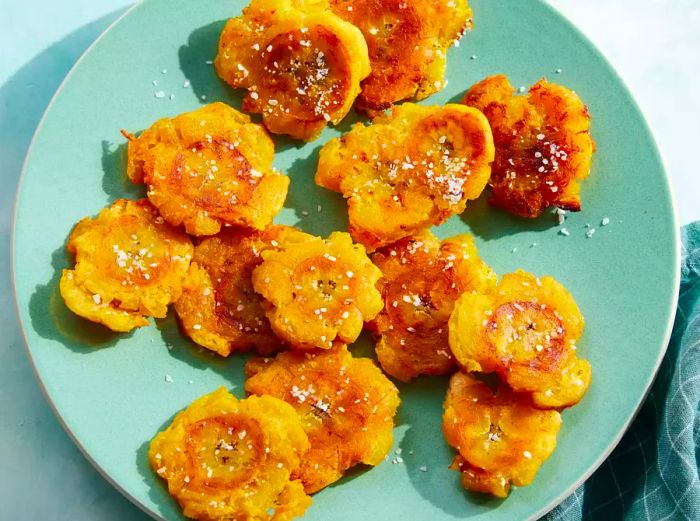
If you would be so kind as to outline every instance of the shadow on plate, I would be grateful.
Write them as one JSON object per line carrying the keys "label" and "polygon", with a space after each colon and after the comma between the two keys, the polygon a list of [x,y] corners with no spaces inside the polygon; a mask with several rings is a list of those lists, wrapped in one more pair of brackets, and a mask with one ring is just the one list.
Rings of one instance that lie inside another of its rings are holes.
{"label": "shadow on plate", "polygon": [[462,91],[460,91],[460,92],[449,99],[448,99],[447,103],[454,104],[461,104],[464,97],[466,93],[466,90]]}
{"label": "shadow on plate", "polygon": [[145,197],[145,190],[143,185],[138,185],[131,182],[126,174],[127,148],[127,142],[118,144],[112,143],[106,140],[102,140],[102,159],[103,177],[102,186],[104,193],[108,195],[110,204],[120,198],[137,199]]}
{"label": "shadow on plate", "polygon": [[505,236],[515,235],[524,232],[541,232],[556,227],[557,223],[556,218],[548,212],[536,219],[526,219],[511,214],[502,209],[491,206],[487,201],[490,196],[488,187],[477,200],[468,202],[466,211],[460,215],[460,219],[469,226],[472,233],[486,241],[495,240]]}
{"label": "shadow on plate", "polygon": [[[223,19],[198,28],[191,33],[186,44],[180,47],[178,53],[181,70],[189,82],[200,103],[205,104],[217,101],[223,102],[241,111],[244,90],[234,90],[218,77],[212,64],[206,62],[213,61],[217,51],[219,37],[227,20]],[[260,117],[253,115],[253,120],[259,123]]]}
{"label": "shadow on plate", "polygon": [[376,356],[374,347],[375,343],[371,333],[364,328],[357,340],[348,346],[351,352],[353,357],[358,358],[360,357],[369,358],[376,362]]}
{"label": "shadow on plate", "polygon": [[360,463],[348,469],[344,472],[342,477],[338,480],[328,485],[325,488],[318,492],[319,493],[326,489],[333,489],[337,487],[342,487],[347,485],[356,479],[363,476],[368,472],[372,470],[374,467]]}
{"label": "shadow on plate", "polygon": [[223,357],[198,345],[185,336],[180,330],[174,310],[171,308],[166,318],[155,320],[156,326],[171,356],[186,363],[191,367],[199,371],[213,371],[221,375],[228,383],[227,388],[238,398],[244,398],[243,383],[245,379],[244,371],[246,361],[254,355],[247,353],[233,353],[228,357]]}
{"label": "shadow on plate", "polygon": [[285,172],[291,179],[289,191],[284,207],[293,210],[299,221],[296,225],[308,233],[325,237],[332,232],[338,230],[347,230],[347,212],[346,205],[341,195],[317,186],[314,181],[314,177],[318,162],[319,145],[307,154],[293,160]]}
{"label": "shadow on plate", "polygon": [[108,347],[114,346],[120,339],[126,338],[130,334],[121,334],[113,332],[101,325],[79,317],[70,311],[65,304],[59,292],[59,283],[63,269],[69,267],[69,258],[63,245],[52,253],[51,265],[53,269],[53,277],[44,284],[37,285],[34,292],[30,298],[29,311],[34,331],[44,338],[60,342],[74,352],[88,354],[95,348]]}

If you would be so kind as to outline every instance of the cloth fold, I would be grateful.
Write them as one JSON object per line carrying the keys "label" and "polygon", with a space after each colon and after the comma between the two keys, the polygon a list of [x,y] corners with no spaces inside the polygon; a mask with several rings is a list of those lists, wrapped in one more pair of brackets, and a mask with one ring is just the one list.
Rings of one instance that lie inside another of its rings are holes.
{"label": "cloth fold", "polygon": [[682,254],[680,296],[672,335],[666,355],[650,392],[637,417],[620,443],[606,461],[581,487],[543,518],[543,521],[568,521],[613,519],[658,521],[667,520],[700,520],[700,482],[698,470],[700,451],[700,221],[682,228]]}

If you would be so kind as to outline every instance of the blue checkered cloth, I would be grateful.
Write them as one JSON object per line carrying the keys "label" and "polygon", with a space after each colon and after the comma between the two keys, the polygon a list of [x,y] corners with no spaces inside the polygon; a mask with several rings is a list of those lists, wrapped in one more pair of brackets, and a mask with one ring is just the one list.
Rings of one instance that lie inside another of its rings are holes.
{"label": "blue checkered cloth", "polygon": [[700,461],[700,221],[682,228],[683,249],[682,255],[680,297],[672,336],[667,353],[651,391],[639,414],[618,446],[607,460],[584,484],[545,517],[542,521],[619,520],[700,520],[700,484],[698,468]]}

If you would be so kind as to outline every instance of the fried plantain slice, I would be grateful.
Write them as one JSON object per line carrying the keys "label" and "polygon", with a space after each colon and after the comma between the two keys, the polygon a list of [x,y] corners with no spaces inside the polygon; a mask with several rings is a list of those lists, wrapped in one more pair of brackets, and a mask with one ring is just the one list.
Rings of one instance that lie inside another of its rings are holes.
{"label": "fried plantain slice", "polygon": [[235,228],[221,231],[218,235],[205,238],[195,247],[193,260],[183,286],[183,291],[175,306],[183,332],[195,342],[223,356],[228,356],[234,351],[247,351],[253,348],[260,354],[268,355],[280,349],[282,344],[273,332],[262,305],[262,297],[253,290],[252,271],[262,262],[261,251],[275,247],[282,238],[305,234],[287,226],[273,226],[262,232]]}
{"label": "fried plantain slice", "polygon": [[583,331],[584,319],[573,297],[561,284],[551,277],[538,278],[522,270],[503,276],[494,291],[481,295],[465,293],[458,300],[449,321],[449,343],[456,360],[468,371],[497,372],[514,391],[532,393],[532,398],[537,407],[548,408],[569,407],[579,402],[589,387],[591,379],[591,368],[588,362],[577,357],[575,344]]}
{"label": "fried plantain slice", "polygon": [[146,183],[148,198],[167,222],[175,226],[183,225],[190,235],[215,235],[223,226],[238,225],[256,229],[265,229],[282,207],[287,193],[289,178],[271,169],[275,146],[263,127],[250,122],[249,117],[222,103],[217,102],[173,118],[165,118],[158,121],[136,138],[125,133],[130,140],[128,146],[128,176],[134,183]]}
{"label": "fried plantain slice", "polygon": [[425,107],[409,103],[394,108],[390,114],[377,118],[371,126],[356,123],[351,131],[326,143],[321,150],[315,180],[318,185],[340,193],[348,200],[349,228],[354,239],[367,247],[370,251],[442,222],[465,209],[467,200],[478,198],[487,183],[494,154],[491,132],[487,120],[479,111],[462,105],[450,104],[440,107]]}
{"label": "fried plantain slice", "polygon": [[251,359],[246,366],[247,379],[245,385],[246,392],[259,395],[269,394],[289,402],[298,411],[312,447],[303,460],[301,467],[293,476],[301,480],[307,493],[313,493],[340,479],[346,470],[359,463],[375,466],[388,454],[393,442],[393,420],[400,402],[397,388],[388,380],[369,358],[353,358],[343,344],[330,350],[305,353],[290,351],[278,354],[276,359]]}
{"label": "fried plantain slice", "polygon": [[558,207],[572,211],[581,211],[580,184],[590,173],[592,155],[595,145],[590,135],[590,117],[587,108],[574,92],[562,86],[542,80],[533,85],[526,96],[515,96],[515,90],[504,75],[487,78],[471,87],[465,96],[464,103],[483,111],[492,126],[496,152],[490,184],[492,193],[490,203],[521,217],[532,218],[539,217],[547,207]]}
{"label": "fried plantain slice", "polygon": [[133,201],[121,199],[101,211],[96,218],[85,218],[76,225],[67,240],[67,251],[75,256],[75,268],[64,269],[59,285],[60,292],[68,308],[76,314],[94,322],[101,323],[113,331],[124,332],[148,325],[147,317],[165,317],[168,305],[179,297],[182,289],[182,282],[190,263],[193,251],[192,244],[186,235],[168,226],[146,200]]}
{"label": "fried plantain slice", "polygon": [[297,139],[314,140],[328,123],[336,124],[346,116],[360,90],[360,81],[370,73],[367,46],[360,30],[329,11],[327,0],[253,0],[244,10],[242,16],[229,20],[221,34],[218,53],[214,63],[219,76],[233,87],[247,89],[243,104],[244,111],[262,114],[264,124],[272,133],[287,134]]}
{"label": "fried plantain slice", "polygon": [[167,482],[169,492],[179,503],[186,517],[208,521],[242,520],[251,521],[287,521],[303,514],[311,503],[311,498],[305,494],[301,483],[289,475],[297,472],[302,458],[309,448],[309,442],[298,416],[289,404],[270,396],[254,396],[239,401],[223,387],[196,400],[174,418],[171,424],[150,442],[149,461],[154,471]]}
{"label": "fried plantain slice", "polygon": [[445,87],[446,52],[448,48],[472,26],[472,12],[466,0],[414,0],[410,2],[403,0],[331,0],[331,8],[339,16],[361,29],[368,46],[371,74],[361,83],[362,91],[357,100],[357,108],[375,117],[398,101],[412,98],[423,99]]}
{"label": "fried plantain slice", "polygon": [[378,360],[385,372],[402,381],[407,382],[420,375],[443,375],[453,372],[455,365],[448,343],[448,320],[458,297],[465,292],[476,292],[481,293],[491,290],[496,284],[496,275],[479,256],[472,237],[468,235],[455,236],[440,242],[429,230],[380,249],[372,255],[372,260],[382,271],[383,277],[378,284],[386,305],[371,325],[378,340],[375,349]]}
{"label": "fried plantain slice", "polygon": [[465,489],[494,495],[502,498],[508,495],[511,485],[522,486],[530,484],[544,461],[551,455],[555,448],[557,435],[561,425],[561,417],[557,411],[536,409],[525,395],[515,393],[502,385],[495,391],[471,376],[460,372],[452,376],[444,405],[443,430],[447,443],[459,450],[450,468],[462,473],[462,483]]}
{"label": "fried plantain slice", "polygon": [[262,251],[263,263],[253,271],[253,287],[265,300],[263,305],[274,332],[293,348],[304,349],[318,348],[329,349],[337,342],[348,343],[357,339],[365,321],[373,319],[379,312],[383,305],[380,293],[375,286],[381,275],[379,269],[371,263],[362,246],[353,243],[349,234],[342,232],[333,232],[327,239],[299,233],[294,236],[280,238],[277,249]]}

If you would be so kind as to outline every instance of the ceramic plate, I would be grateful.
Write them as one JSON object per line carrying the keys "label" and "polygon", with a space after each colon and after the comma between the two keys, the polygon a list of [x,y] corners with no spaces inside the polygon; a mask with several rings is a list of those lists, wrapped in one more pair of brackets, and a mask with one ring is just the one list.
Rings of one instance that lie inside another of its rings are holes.
{"label": "ceramic plate", "polygon": [[[566,412],[556,451],[542,468],[531,486],[515,490],[505,502],[463,492],[456,472],[447,469],[453,453],[443,440],[440,423],[446,378],[431,378],[400,386],[403,403],[398,414],[394,447],[403,449],[403,464],[387,461],[370,471],[359,469],[315,496],[305,520],[376,520],[525,519],[538,517],[559,502],[599,465],[620,438],[645,396],[665,349],[676,300],[678,280],[678,237],[670,189],[654,140],[630,94],[599,52],[569,23],[540,0],[472,0],[476,26],[448,56],[448,87],[423,103],[436,104],[459,100],[468,86],[488,75],[505,72],[516,86],[528,86],[544,76],[573,88],[590,107],[593,136],[598,145],[591,176],[583,186],[583,211],[566,219],[569,236],[562,235],[553,214],[531,221],[514,218],[479,201],[435,231],[441,238],[462,232],[473,232],[483,257],[500,274],[521,267],[538,274],[552,274],[571,290],[588,321],[579,352],[593,363],[593,385],[580,405]],[[79,62],[54,99],[34,139],[18,193],[13,251],[14,277],[19,313],[29,352],[41,384],[65,428],[96,467],[129,498],[156,518],[181,519],[179,508],[149,468],[146,456],[149,439],[190,401],[224,384],[242,397],[244,357],[220,359],[197,348],[180,335],[173,316],[127,335],[118,335],[69,314],[56,290],[61,269],[70,264],[63,245],[74,223],[122,197],[139,198],[144,193],[125,179],[122,128],[137,132],[155,121],[219,99],[239,108],[241,99],[217,78],[211,64],[225,19],[239,14],[244,3],[237,0],[148,0],[138,5],[106,32]],[[277,220],[319,235],[346,228],[345,206],[340,196],[316,187],[312,180],[320,146],[339,131],[327,129],[318,140],[308,145],[277,137],[275,165],[292,177],[290,196]],[[363,336],[353,349],[371,353],[371,341]],[[354,114],[339,127],[347,130]]]}

